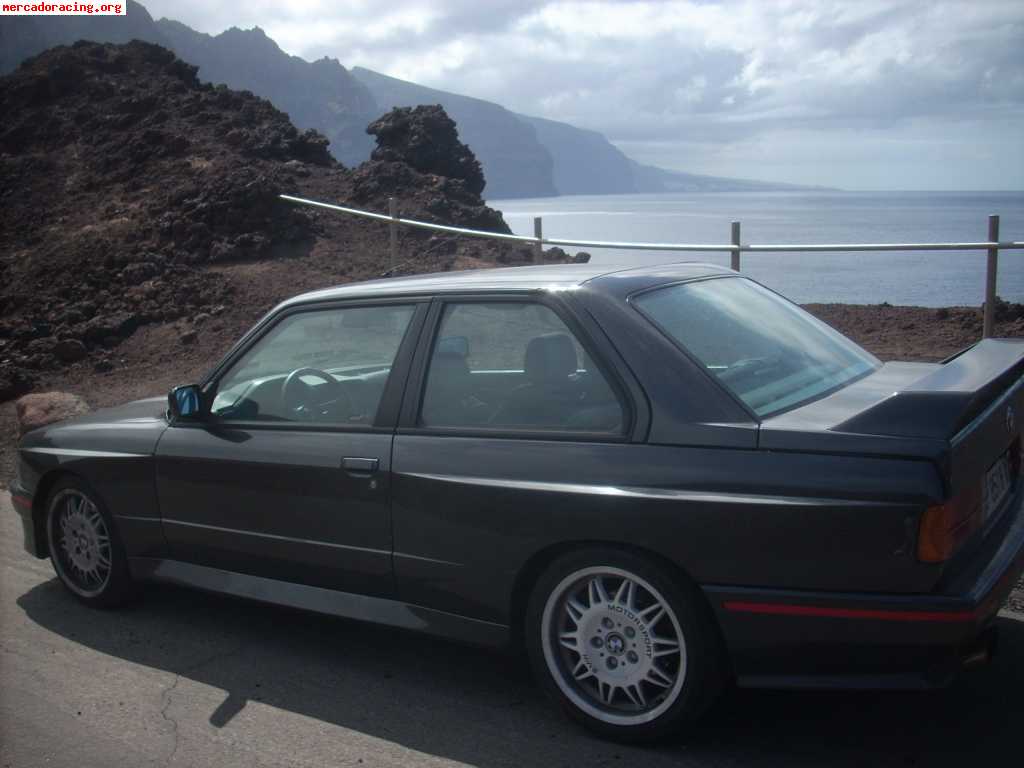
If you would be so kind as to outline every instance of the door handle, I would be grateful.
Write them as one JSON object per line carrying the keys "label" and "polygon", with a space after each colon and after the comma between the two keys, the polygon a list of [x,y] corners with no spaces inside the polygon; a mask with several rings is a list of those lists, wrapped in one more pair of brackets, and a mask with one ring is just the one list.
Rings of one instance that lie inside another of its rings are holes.
{"label": "door handle", "polygon": [[353,457],[346,457],[341,460],[341,467],[349,472],[370,474],[377,471],[379,467],[379,459],[375,458]]}

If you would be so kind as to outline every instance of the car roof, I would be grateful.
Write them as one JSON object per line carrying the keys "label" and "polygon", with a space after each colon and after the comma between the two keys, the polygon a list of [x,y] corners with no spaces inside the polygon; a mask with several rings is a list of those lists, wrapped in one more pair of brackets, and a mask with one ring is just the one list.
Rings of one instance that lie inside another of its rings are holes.
{"label": "car roof", "polygon": [[678,263],[638,266],[606,264],[563,264],[477,269],[424,274],[351,283],[301,294],[286,301],[284,305],[337,299],[423,295],[440,293],[525,291],[559,291],[577,288],[586,283],[599,287],[608,280],[646,286],[720,274],[736,274],[719,265],[691,262]]}

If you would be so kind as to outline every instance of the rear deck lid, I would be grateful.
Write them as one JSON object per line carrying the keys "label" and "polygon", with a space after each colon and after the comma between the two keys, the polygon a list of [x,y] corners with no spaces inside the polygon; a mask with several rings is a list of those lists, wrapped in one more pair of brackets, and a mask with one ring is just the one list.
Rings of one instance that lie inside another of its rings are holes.
{"label": "rear deck lid", "polygon": [[[765,420],[761,425],[759,446],[770,449],[849,450],[931,457],[938,448],[973,446],[975,458],[958,451],[957,460],[966,467],[993,458],[992,451],[1000,444],[1004,450],[1019,432],[1017,414],[1023,406],[1021,379],[1024,374],[1024,340],[986,339],[943,364],[911,363],[887,363],[872,374],[820,400]],[[979,452],[981,439],[988,441],[992,447]],[[1007,429],[1007,407],[1014,424]]]}
{"label": "rear deck lid", "polygon": [[873,406],[854,414],[834,427],[838,431],[868,434],[952,439],[997,401],[1010,387],[1016,385],[1024,373],[1024,340],[986,339],[947,362],[936,366],[919,378],[906,383]]}

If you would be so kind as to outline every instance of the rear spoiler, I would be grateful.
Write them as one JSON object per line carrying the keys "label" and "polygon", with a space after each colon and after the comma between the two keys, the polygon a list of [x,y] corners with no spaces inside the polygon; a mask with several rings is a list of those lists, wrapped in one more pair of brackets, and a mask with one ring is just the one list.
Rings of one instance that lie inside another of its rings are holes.
{"label": "rear spoiler", "polygon": [[894,393],[874,406],[833,427],[834,431],[865,434],[950,439],[968,425],[1001,395],[1024,376],[1024,339],[986,339],[945,361],[940,367]]}

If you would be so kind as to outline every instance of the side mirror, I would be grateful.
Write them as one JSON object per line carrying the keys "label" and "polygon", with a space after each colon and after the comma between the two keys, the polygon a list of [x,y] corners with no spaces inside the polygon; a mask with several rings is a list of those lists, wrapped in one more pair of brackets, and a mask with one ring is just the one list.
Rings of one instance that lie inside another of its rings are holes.
{"label": "side mirror", "polygon": [[194,384],[175,387],[168,393],[168,409],[172,419],[184,418],[185,419],[199,417],[201,400],[200,395],[200,387]]}

